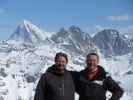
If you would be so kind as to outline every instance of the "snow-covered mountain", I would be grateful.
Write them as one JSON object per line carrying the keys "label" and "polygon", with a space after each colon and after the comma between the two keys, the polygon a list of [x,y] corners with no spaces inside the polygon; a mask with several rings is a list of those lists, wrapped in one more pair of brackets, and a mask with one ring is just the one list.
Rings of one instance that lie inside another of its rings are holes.
{"label": "snow-covered mountain", "polygon": [[117,30],[111,29],[106,29],[102,31],[97,33],[94,37],[93,39],[95,43],[99,48],[102,54],[106,55],[104,56],[109,56],[122,55],[126,54],[132,51],[133,49],[133,42],[130,41],[132,40],[130,40],[124,35],[120,34]]}
{"label": "snow-covered mountain", "polygon": [[[54,57],[56,53],[61,51],[67,53],[69,58],[69,63],[67,67],[68,70],[76,70],[78,71],[84,69],[85,54],[89,52],[94,52],[94,51],[99,53],[101,58],[100,63],[113,77],[113,78],[117,80],[124,89],[125,93],[121,100],[133,100],[133,90],[132,86],[133,82],[132,78],[133,76],[133,52],[127,52],[126,54],[122,54],[118,56],[113,56],[110,58],[105,58],[104,56],[104,52],[100,53],[99,50],[101,48],[97,48],[93,41],[93,40],[87,33],[83,32],[80,28],[73,26],[67,29],[62,28],[60,31],[51,36],[50,37],[50,33],[47,34],[38,28],[30,22],[26,21],[23,22],[23,23],[19,25],[17,29],[18,31],[13,34],[8,41],[0,41],[0,100],[33,100],[35,89],[41,74],[45,72],[47,68],[51,66],[54,62]],[[111,37],[112,40],[116,38],[117,34]],[[119,40],[123,42],[124,40]],[[101,39],[100,35],[99,38]],[[110,42],[112,42],[111,39]]]}
{"label": "snow-covered mountain", "polygon": [[9,39],[10,40],[14,40],[24,42],[36,43],[44,41],[46,37],[50,35],[50,33],[46,32],[45,32],[41,30],[35,25],[30,22],[31,21],[24,20],[21,24],[20,22],[20,26],[19,24],[17,28],[15,31],[11,36]]}
{"label": "snow-covered mountain", "polygon": [[[1,51],[0,54],[0,100],[33,100],[34,93],[35,91],[36,85],[41,74],[45,72],[46,69],[54,63],[54,57],[56,53],[57,52],[61,51],[65,52],[61,49],[57,48],[56,46],[52,45],[51,44],[47,45],[33,46],[27,44],[23,45],[18,45],[21,47],[16,46],[16,44],[10,47],[11,48],[12,48],[10,52]],[[83,68],[78,65],[74,64],[73,65],[74,58],[70,57],[71,61],[69,61],[68,69],[71,70],[79,70]],[[1,44],[1,48],[3,46],[7,47],[10,46],[11,44],[7,42],[6,44]],[[69,55],[70,54],[66,52],[66,53]],[[6,46],[7,44],[8,46]],[[82,59],[82,56],[81,57]]]}
{"label": "snow-covered mountain", "polygon": [[56,44],[56,46],[57,44],[59,48],[60,47],[66,50],[68,50],[68,52],[71,52],[84,55],[85,53],[85,55],[89,52],[96,52],[96,47],[93,42],[92,39],[89,34],[86,33],[81,30],[80,28],[73,25],[74,26],[69,27],[68,29],[62,28],[61,28],[59,32],[56,33],[58,34],[54,34],[51,38]]}

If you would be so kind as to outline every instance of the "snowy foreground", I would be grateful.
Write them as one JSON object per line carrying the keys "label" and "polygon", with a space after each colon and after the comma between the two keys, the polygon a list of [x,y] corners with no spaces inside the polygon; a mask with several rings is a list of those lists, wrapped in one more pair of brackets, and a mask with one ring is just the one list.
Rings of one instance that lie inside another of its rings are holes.
{"label": "snowy foreground", "polygon": [[[25,47],[27,46],[18,47],[10,52],[6,52],[4,51],[9,49],[9,44],[6,48],[6,44],[5,46],[2,53],[2,50],[0,53],[0,100],[33,100],[33,98],[36,86],[41,74],[45,72],[47,68],[53,64],[54,59],[53,59],[57,51],[63,51],[60,49],[55,48],[57,47],[50,49],[52,48],[48,45],[36,47]],[[120,99],[123,100],[133,100],[133,86],[132,88],[133,80],[132,67],[129,66],[129,58],[127,61],[127,57],[128,59],[130,55],[125,55],[127,56],[116,57],[109,59],[101,58],[100,64],[103,65],[107,72],[111,73],[112,77],[118,81],[125,91],[124,96]],[[82,66],[75,63],[75,59],[68,54],[69,56],[69,63],[67,69],[70,70],[75,70],[79,71],[83,69],[83,67],[80,67]],[[77,57],[76,62],[83,63],[84,63],[84,61],[83,57]],[[77,95],[75,100],[77,100],[78,96]],[[11,48],[13,49],[15,47],[11,47],[10,50]],[[78,58],[82,58],[83,59],[78,59]]]}
{"label": "snowy foreground", "polygon": [[[0,41],[0,100],[33,100],[35,89],[41,74],[45,72],[47,68],[51,66],[54,62],[54,57],[56,53],[61,51],[68,54],[69,59],[69,63],[67,67],[68,70],[74,70],[79,71],[83,69],[84,69],[85,63],[85,57],[84,53],[97,50],[98,51],[99,51],[91,40],[91,37],[86,34],[76,27],[72,27],[68,30],[67,31],[63,29],[57,34],[54,33],[50,34],[51,33],[41,31],[38,27],[30,23],[30,22],[25,21],[20,25],[19,25],[14,33],[10,38],[10,40],[6,41]],[[125,92],[121,100],[133,100],[133,85],[132,87],[133,81],[133,52],[130,52],[125,54],[121,56],[112,56],[109,58],[105,58],[104,59],[103,54],[99,53],[100,55],[100,65],[102,65],[105,69],[120,85],[124,90]],[[53,34],[54,34],[52,39],[48,37]],[[78,95],[75,96],[75,100],[78,100]],[[112,95],[109,93],[107,93],[108,97],[108,98]],[[114,39],[115,38],[113,34],[109,34],[112,35]],[[105,32],[102,36],[104,36]],[[117,41],[120,42],[121,44],[121,41]],[[106,48],[105,50],[102,51],[106,51]],[[124,41],[126,40],[121,40]],[[113,49],[112,47],[111,50]]]}

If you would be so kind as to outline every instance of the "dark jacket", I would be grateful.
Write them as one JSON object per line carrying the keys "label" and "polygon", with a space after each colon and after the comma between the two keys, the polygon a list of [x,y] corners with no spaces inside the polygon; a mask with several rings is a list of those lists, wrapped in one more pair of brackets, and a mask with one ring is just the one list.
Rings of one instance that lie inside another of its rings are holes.
{"label": "dark jacket", "polygon": [[123,91],[119,85],[109,76],[107,76],[107,74],[101,66],[98,66],[98,72],[94,79],[92,80],[87,80],[85,77],[85,73],[87,69],[84,70],[80,72],[71,72],[72,76],[73,76],[76,88],[76,90],[79,95],[79,100],[106,100],[106,96],[105,95],[107,91],[107,90],[111,92],[112,94],[112,96],[110,100],[120,100],[118,99],[122,96],[123,92]]}
{"label": "dark jacket", "polygon": [[60,75],[55,72],[55,68],[54,65],[48,69],[46,73],[42,75],[40,81],[38,83],[35,94],[34,99],[35,100],[74,100],[74,91],[75,91],[74,87],[74,83],[72,79],[71,75],[66,69],[64,75]]}

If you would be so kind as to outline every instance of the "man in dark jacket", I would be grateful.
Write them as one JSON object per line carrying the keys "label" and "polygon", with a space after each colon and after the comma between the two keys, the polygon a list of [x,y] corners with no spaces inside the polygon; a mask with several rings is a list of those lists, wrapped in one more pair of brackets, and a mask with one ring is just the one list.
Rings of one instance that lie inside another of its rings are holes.
{"label": "man in dark jacket", "polygon": [[34,99],[35,100],[74,100],[74,91],[75,93],[74,85],[70,72],[69,73],[66,69],[66,66],[68,62],[68,59],[66,54],[59,52],[61,53],[57,53],[55,57],[55,64],[53,65],[49,68],[48,69],[45,74],[42,75],[41,78],[38,83],[35,94]]}
{"label": "man in dark jacket", "polygon": [[76,88],[76,90],[79,95],[79,100],[106,100],[106,95],[105,95],[107,91],[107,90],[111,92],[112,94],[112,98],[111,96],[110,100],[119,100],[123,93],[123,91],[119,85],[109,76],[107,74],[103,68],[99,65],[98,64],[99,60],[99,56],[95,53],[91,53],[87,55],[86,62],[87,66],[86,69],[85,69],[81,71],[76,73],[77,72],[71,72],[75,82]]}

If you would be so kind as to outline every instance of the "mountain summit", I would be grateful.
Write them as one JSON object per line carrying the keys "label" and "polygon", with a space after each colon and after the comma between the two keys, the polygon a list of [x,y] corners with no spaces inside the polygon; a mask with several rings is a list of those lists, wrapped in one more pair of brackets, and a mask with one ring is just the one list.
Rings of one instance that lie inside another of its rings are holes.
{"label": "mountain summit", "polygon": [[106,56],[119,55],[123,55],[129,52],[131,52],[132,48],[131,41],[127,38],[125,37],[116,30],[112,29],[105,29],[105,30],[98,32],[93,38],[95,43],[99,48],[101,51],[101,53],[105,55]]}
{"label": "mountain summit", "polygon": [[15,31],[11,36],[9,39],[10,40],[14,40],[23,42],[27,42],[34,43],[39,42],[44,40],[47,34],[48,33],[46,33],[41,30],[35,25],[30,22],[31,21],[23,20],[22,23],[19,24]]}
{"label": "mountain summit", "polygon": [[90,52],[90,49],[94,49],[95,51],[94,47],[95,49],[95,45],[93,43],[92,39],[89,34],[84,32],[78,27],[73,25],[74,26],[69,27],[68,29],[62,28],[58,31],[60,32],[58,32],[51,37],[51,41],[52,40],[57,44],[55,45],[60,45],[58,46],[64,49],[75,53],[82,54],[87,53],[85,52]]}

